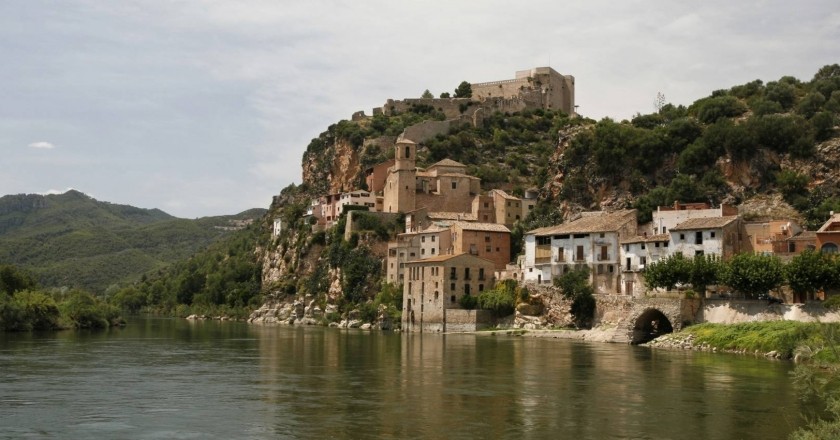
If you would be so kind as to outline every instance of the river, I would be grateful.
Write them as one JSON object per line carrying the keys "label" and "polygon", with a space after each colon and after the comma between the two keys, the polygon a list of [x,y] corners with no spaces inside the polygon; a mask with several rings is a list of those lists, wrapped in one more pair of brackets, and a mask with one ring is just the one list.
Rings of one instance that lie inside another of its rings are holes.
{"label": "river", "polygon": [[134,318],[122,329],[31,334],[0,334],[0,438],[113,439],[277,439],[377,438],[392,439],[509,439],[781,439],[801,424],[797,399],[788,378],[792,364],[734,355],[658,350],[626,345],[488,334],[420,335],[308,327],[256,326],[243,323],[149,318]]}

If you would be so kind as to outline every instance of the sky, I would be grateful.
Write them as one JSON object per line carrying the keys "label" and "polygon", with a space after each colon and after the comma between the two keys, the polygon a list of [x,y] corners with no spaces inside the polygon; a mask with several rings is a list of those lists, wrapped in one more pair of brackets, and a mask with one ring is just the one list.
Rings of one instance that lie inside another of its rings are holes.
{"label": "sky", "polygon": [[388,99],[417,98],[427,88],[436,95],[452,91],[461,81],[478,82],[512,79],[516,71],[546,65],[575,78],[577,111],[585,117],[623,119],[653,111],[657,92],[676,105],[688,105],[712,92],[759,79],[766,83],[788,75],[809,81],[821,66],[840,62],[840,9],[835,0],[821,1],[555,1],[508,2],[492,0],[400,1],[174,0],[8,0],[0,3],[0,194],[63,192],[72,187],[102,201],[159,209],[183,218],[233,214],[254,207],[267,208],[282,188],[301,181],[301,157],[308,143],[332,124],[363,109],[368,115]]}

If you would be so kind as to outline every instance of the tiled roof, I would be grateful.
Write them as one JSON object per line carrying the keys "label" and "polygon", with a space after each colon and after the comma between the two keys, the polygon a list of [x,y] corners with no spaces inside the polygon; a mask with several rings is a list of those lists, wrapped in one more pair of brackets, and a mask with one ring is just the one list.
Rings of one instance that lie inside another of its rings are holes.
{"label": "tiled roof", "polygon": [[526,232],[528,234],[542,236],[561,234],[590,233],[616,231],[629,221],[636,222],[636,210],[622,210],[610,213],[604,213],[600,215],[587,215],[571,222],[559,225],[541,228]]}
{"label": "tiled roof", "polygon": [[461,257],[466,257],[475,259],[494,265],[495,263],[489,260],[467,253],[462,253],[455,255],[442,255],[416,260],[410,261],[405,263],[406,265],[413,264],[438,263],[442,263],[454,259]]}
{"label": "tiled roof", "polygon": [[840,223],[840,214],[835,214],[829,219],[828,219],[817,232],[836,232],[836,230],[829,230],[834,223]]}
{"label": "tiled roof", "polygon": [[788,240],[814,240],[816,237],[816,232],[814,231],[803,231],[798,234],[794,236],[789,238]]}
{"label": "tiled roof", "polygon": [[429,219],[436,220],[457,220],[472,221],[477,220],[477,216],[471,213],[453,212],[429,212],[427,215]]}
{"label": "tiled roof", "polygon": [[622,244],[640,243],[645,242],[645,243],[652,242],[665,242],[670,241],[670,234],[657,234],[659,235],[643,236],[637,236],[626,239],[621,241]]}
{"label": "tiled roof", "polygon": [[721,228],[733,222],[738,219],[738,216],[727,216],[723,217],[718,217],[696,218],[690,219],[683,222],[670,230],[672,231],[688,230],[711,229]]}
{"label": "tiled roof", "polygon": [[480,231],[491,232],[505,232],[509,233],[510,231],[506,226],[502,224],[490,223],[483,223],[471,222],[457,221],[452,223],[452,226],[456,226],[464,230]]}
{"label": "tiled roof", "polygon": [[435,163],[427,168],[431,168],[439,166],[448,167],[461,167],[466,168],[466,165],[456,161],[447,158]]}
{"label": "tiled roof", "polygon": [[509,194],[502,190],[496,189],[490,191],[498,194],[502,197],[506,199],[516,200],[520,199],[516,197]]}

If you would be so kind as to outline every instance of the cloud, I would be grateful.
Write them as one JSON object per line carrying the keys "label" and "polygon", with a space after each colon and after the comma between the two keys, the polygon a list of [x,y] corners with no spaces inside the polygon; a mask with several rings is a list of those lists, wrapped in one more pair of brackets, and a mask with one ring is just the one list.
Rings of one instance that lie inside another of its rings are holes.
{"label": "cloud", "polygon": [[28,146],[29,148],[42,149],[51,149],[55,148],[55,145],[49,142],[44,141],[40,141],[38,142],[34,142],[29,144]]}

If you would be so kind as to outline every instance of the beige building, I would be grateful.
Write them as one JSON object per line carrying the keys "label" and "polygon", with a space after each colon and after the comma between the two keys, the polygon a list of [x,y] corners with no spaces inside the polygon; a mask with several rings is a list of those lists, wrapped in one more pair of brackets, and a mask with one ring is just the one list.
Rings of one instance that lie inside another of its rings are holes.
{"label": "beige building", "polygon": [[747,237],[754,252],[758,254],[777,255],[784,255],[798,252],[795,251],[795,244],[792,251],[789,242],[790,239],[802,232],[802,228],[795,222],[788,220],[772,220],[774,221],[756,222],[745,222],[744,225]]}
{"label": "beige building", "polygon": [[451,254],[458,254],[467,253],[493,262],[495,270],[503,271],[511,259],[510,243],[511,237],[510,230],[505,226],[500,224],[486,223],[453,222],[451,226]]}
{"label": "beige building", "polygon": [[[491,261],[467,254],[446,255],[405,263],[405,281],[403,288],[402,329],[406,331],[421,332],[447,332],[448,311],[461,311],[460,298],[465,295],[477,295],[486,289],[492,288],[494,283],[494,265]],[[464,313],[457,313],[460,322]]]}
{"label": "beige building", "polygon": [[514,79],[471,84],[473,99],[484,101],[496,99],[508,100],[513,99],[523,101],[528,107],[559,110],[569,115],[575,115],[575,78],[570,75],[562,75],[550,67],[539,67],[526,70],[516,71]]}

